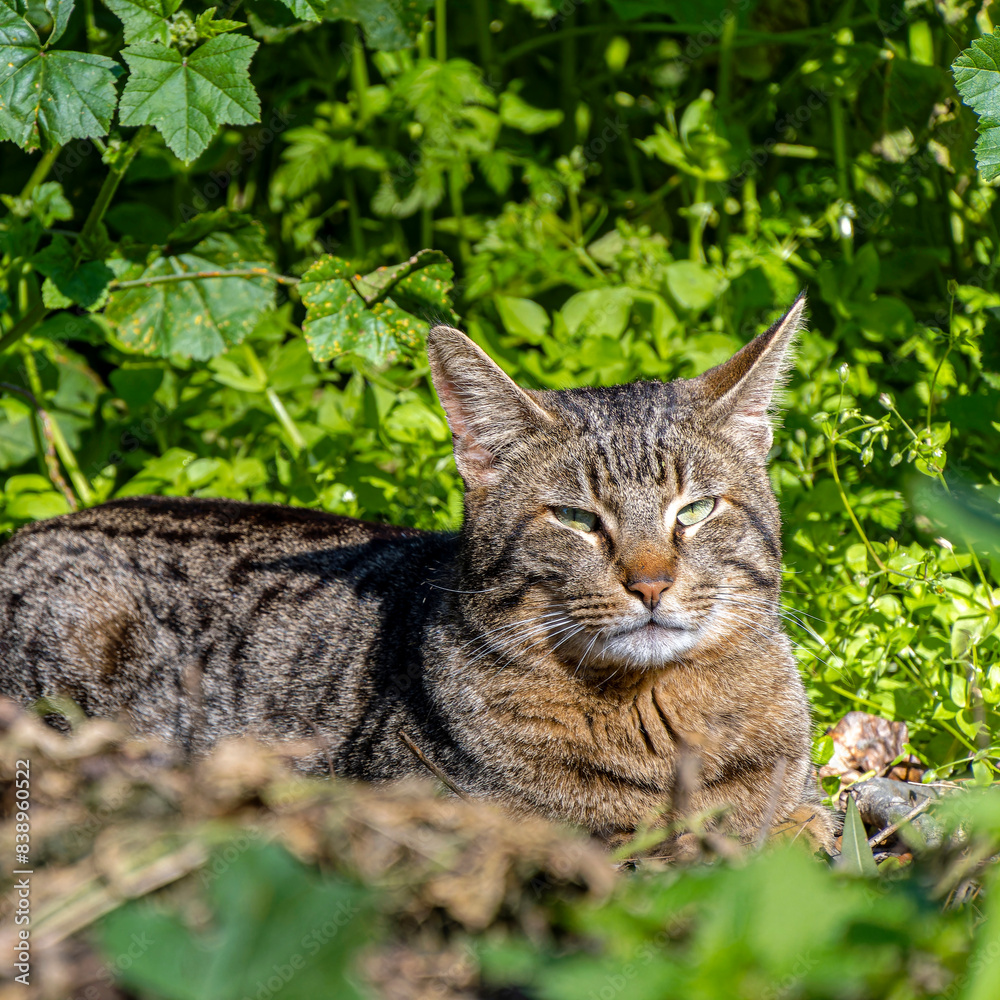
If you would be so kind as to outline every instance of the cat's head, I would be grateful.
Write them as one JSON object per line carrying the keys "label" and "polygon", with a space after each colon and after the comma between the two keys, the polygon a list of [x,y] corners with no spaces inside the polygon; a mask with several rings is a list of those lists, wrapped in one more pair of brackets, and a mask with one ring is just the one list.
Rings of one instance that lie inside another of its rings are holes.
{"label": "cat's head", "polygon": [[449,327],[432,329],[428,348],[433,380],[453,432],[455,458],[466,487],[460,586],[468,592],[464,610],[483,634],[482,648],[521,659],[527,653],[557,656],[572,667],[598,672],[656,667],[709,655],[739,638],[757,644],[773,629],[780,585],[779,515],[765,467],[772,440],[771,406],[789,364],[790,346],[802,321],[805,299],[801,296],[783,318],[724,363],[693,379],[545,392],[521,389],[467,336]]}

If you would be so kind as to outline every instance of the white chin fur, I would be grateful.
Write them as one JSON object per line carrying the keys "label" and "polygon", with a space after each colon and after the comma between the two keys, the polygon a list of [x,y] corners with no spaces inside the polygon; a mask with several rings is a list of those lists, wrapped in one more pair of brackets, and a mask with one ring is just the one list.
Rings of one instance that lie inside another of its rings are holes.
{"label": "white chin fur", "polygon": [[597,643],[586,659],[593,665],[616,667],[658,667],[679,659],[692,650],[701,639],[701,629],[676,629],[644,627],[634,631],[609,637],[602,642]]}

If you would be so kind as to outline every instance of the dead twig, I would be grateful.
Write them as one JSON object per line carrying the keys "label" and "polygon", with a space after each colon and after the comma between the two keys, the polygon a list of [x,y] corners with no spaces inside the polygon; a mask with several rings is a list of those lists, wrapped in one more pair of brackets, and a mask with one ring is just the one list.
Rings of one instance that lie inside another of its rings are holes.
{"label": "dead twig", "polygon": [[881,844],[900,829],[900,827],[928,809],[931,804],[934,800],[931,798],[924,799],[907,814],[885,828],[876,834],[869,838],[868,843],[873,848]]}
{"label": "dead twig", "polygon": [[471,797],[463,790],[439,767],[430,760],[408,735],[401,728],[398,732],[399,737],[415,757],[451,791],[464,800],[470,801]]}

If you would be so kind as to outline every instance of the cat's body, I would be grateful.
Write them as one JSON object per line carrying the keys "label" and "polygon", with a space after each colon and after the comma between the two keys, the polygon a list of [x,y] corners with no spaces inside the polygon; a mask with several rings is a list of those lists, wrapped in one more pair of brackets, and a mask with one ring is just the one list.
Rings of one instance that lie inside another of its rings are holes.
{"label": "cat's body", "polygon": [[138,727],[201,751],[222,737],[249,732],[269,741],[313,740],[319,749],[302,759],[306,767],[376,781],[423,768],[410,743],[470,794],[494,796],[512,807],[578,822],[604,836],[627,834],[656,814],[729,809],[725,824],[749,842],[808,800],[810,724],[806,697],[777,612],[780,581],[779,520],[764,467],[771,436],[767,410],[799,309],[728,362],[697,380],[551,393],[521,391],[458,331],[434,330],[430,350],[435,382],[455,434],[456,458],[466,484],[466,519],[460,536],[431,534],[278,507],[192,499],[134,498],[30,526],[0,551],[0,691],[25,700],[66,693],[91,714],[124,714]]}

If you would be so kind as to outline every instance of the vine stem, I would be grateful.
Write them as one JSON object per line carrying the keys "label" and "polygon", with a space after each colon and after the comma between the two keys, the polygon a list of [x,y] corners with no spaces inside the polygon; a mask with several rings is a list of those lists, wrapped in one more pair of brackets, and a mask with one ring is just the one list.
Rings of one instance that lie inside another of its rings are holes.
{"label": "vine stem", "polygon": [[[81,470],[75,455],[65,439],[57,420],[52,419],[48,421],[52,444],[70,478],[77,496],[86,507],[95,503],[96,498],[91,486]],[[24,350],[23,354],[28,381],[36,400],[41,398],[43,391],[33,353],[29,350]]]}
{"label": "vine stem", "polygon": [[55,446],[52,419],[47,411],[33,394],[24,388],[5,382],[0,382],[0,390],[16,393],[24,397],[34,409],[46,439],[47,447],[42,447],[37,423],[32,419],[32,429],[40,464],[52,483],[64,496],[71,510],[78,510],[77,499],[60,473]]}
{"label": "vine stem", "polygon": [[446,8],[446,0],[435,0],[435,57],[438,62],[447,62],[447,31]]}
{"label": "vine stem", "polygon": [[855,514],[844,489],[837,467],[835,443],[831,440],[828,452],[828,463],[843,505],[855,529],[862,540],[867,550],[880,570],[887,573],[895,572],[887,567],[875,551]]}
{"label": "vine stem", "polygon": [[144,125],[136,132],[115,163],[111,165],[80,233],[81,242],[93,237],[104,216],[117,189],[126,172],[149,134],[150,126]]}
{"label": "vine stem", "polygon": [[57,144],[43,154],[23,188],[20,194],[20,199],[28,199],[33,193],[35,188],[46,178],[62,149],[62,145]]}
{"label": "vine stem", "polygon": [[11,329],[0,338],[0,353],[7,349],[46,317],[50,310],[45,306],[43,301],[39,299],[14,325]]}
{"label": "vine stem", "polygon": [[[824,36],[830,36],[831,30],[828,25],[786,32],[769,32],[744,30],[730,43],[734,49],[764,44],[780,44],[811,45]],[[499,58],[502,63],[508,63],[539,48],[558,41],[567,35],[579,36],[602,33],[608,31],[606,23],[577,26],[535,37],[506,50]],[[698,35],[706,30],[705,23],[633,22],[615,26],[616,31],[645,34]],[[858,27],[877,21],[876,16],[866,15],[846,23],[845,27]],[[714,53],[720,47],[711,45],[702,52],[706,55]]]}
{"label": "vine stem", "polygon": [[268,379],[267,373],[262,363],[250,344],[244,343],[242,347],[252,372],[261,383],[264,388],[265,394],[279,422],[288,435],[297,453],[306,450],[307,444],[300,431],[288,412],[276,391],[271,387],[267,385]]}
{"label": "vine stem", "polygon": [[116,280],[109,283],[108,288],[114,290],[150,286],[159,284],[215,278],[248,277],[260,277],[287,285],[294,285],[299,283],[301,279],[271,272],[264,268],[248,268],[250,269],[186,272],[120,281]]}
{"label": "vine stem", "polygon": [[351,52],[351,64],[350,69],[351,83],[355,93],[357,101],[359,122],[363,124],[368,119],[368,99],[369,79],[364,47],[360,28],[355,27],[354,37]]}

